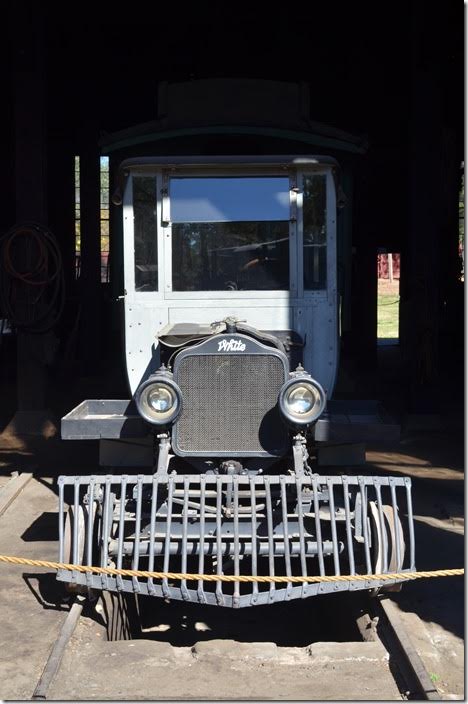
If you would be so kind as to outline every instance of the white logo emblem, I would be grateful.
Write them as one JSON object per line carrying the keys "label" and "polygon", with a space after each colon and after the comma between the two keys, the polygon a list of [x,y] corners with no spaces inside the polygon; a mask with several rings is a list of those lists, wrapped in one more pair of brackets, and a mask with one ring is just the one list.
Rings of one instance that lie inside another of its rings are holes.
{"label": "white logo emblem", "polygon": [[218,352],[224,351],[222,352],[244,351],[246,347],[245,343],[240,340],[232,339],[228,340],[224,339],[218,342]]}

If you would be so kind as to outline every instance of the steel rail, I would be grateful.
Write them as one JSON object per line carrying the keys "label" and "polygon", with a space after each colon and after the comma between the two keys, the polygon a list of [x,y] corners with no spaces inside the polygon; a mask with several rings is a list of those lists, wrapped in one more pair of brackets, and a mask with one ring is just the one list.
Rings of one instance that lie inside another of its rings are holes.
{"label": "steel rail", "polygon": [[386,648],[389,652],[390,657],[394,657],[397,665],[411,695],[423,700],[441,701],[442,697],[432,680],[402,620],[396,603],[387,596],[378,597],[374,610],[379,614],[379,622]]}

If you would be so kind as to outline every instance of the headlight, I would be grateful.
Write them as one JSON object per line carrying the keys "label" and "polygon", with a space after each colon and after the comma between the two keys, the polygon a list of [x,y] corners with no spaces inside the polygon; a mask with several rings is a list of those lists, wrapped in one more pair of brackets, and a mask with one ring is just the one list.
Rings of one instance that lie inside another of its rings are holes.
{"label": "headlight", "polygon": [[161,384],[154,384],[147,392],[147,404],[157,413],[164,413],[170,410],[175,404],[177,400],[172,390]]}
{"label": "headlight", "polygon": [[303,375],[294,377],[287,381],[282,388],[279,395],[279,406],[282,413],[286,420],[295,425],[308,425],[315,422],[321,415],[325,408],[326,398],[325,393],[320,384],[308,375]]}
{"label": "headlight", "polygon": [[165,425],[174,421],[180,413],[182,404],[182,399],[180,390],[176,383],[172,380],[172,373],[165,371],[160,371],[150,377],[138,388],[134,398],[139,412],[144,419],[153,424],[160,425]]}

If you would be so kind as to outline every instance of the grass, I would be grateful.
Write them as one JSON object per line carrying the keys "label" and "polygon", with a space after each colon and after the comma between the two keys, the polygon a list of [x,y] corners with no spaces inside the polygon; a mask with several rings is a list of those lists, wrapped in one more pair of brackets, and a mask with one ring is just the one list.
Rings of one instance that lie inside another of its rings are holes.
{"label": "grass", "polygon": [[378,295],[378,338],[399,338],[398,322],[399,304],[398,306],[399,297],[398,295],[390,294]]}

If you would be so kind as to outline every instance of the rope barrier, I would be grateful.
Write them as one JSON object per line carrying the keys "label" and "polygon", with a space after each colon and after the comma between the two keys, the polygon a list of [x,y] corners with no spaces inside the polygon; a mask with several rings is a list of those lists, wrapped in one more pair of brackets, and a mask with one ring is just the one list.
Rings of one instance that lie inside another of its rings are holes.
{"label": "rope barrier", "polygon": [[464,568],[414,572],[399,572],[383,574],[342,575],[302,576],[266,576],[198,574],[133,570],[72,564],[0,555],[0,562],[9,564],[22,565],[60,570],[65,570],[114,576],[142,577],[142,578],[216,582],[283,583],[314,583],[360,581],[367,581],[378,580],[387,581],[399,579],[410,580],[441,577],[464,576]]}

